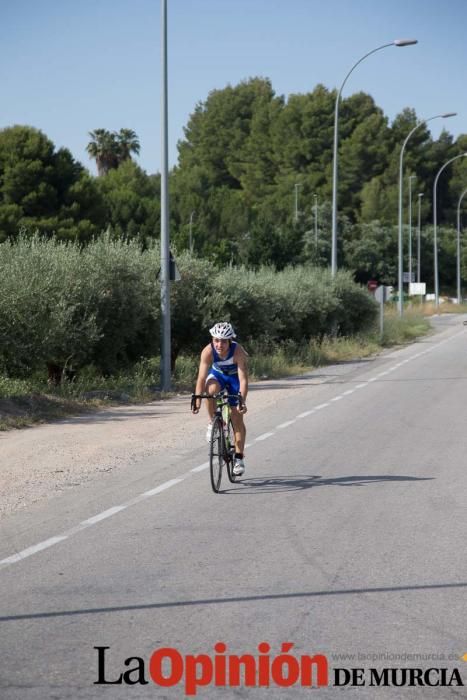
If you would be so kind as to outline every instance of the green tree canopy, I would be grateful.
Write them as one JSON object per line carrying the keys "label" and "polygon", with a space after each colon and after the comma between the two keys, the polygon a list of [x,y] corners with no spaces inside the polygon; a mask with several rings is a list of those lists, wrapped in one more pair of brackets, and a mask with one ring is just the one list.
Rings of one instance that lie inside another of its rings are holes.
{"label": "green tree canopy", "polygon": [[99,232],[104,223],[104,207],[94,181],[80,163],[74,160],[70,152],[64,148],[55,151],[54,144],[39,130],[29,126],[19,125],[0,130],[0,240],[17,236],[21,228],[50,234],[54,233],[60,238],[78,237],[82,242]]}

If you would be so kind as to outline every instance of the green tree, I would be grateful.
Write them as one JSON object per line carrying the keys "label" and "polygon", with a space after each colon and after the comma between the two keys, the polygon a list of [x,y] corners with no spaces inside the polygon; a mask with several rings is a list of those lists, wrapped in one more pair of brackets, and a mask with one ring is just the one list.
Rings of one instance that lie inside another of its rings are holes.
{"label": "green tree", "polygon": [[107,225],[115,236],[120,237],[133,238],[138,236],[144,244],[150,239],[158,237],[160,229],[160,176],[149,176],[136,164],[130,159],[122,162],[117,168],[98,178],[97,185],[106,207],[106,219]]}
{"label": "green tree", "polygon": [[86,149],[90,157],[95,159],[99,176],[105,175],[113,168],[118,167],[119,161],[119,145],[116,134],[102,128],[100,128],[89,132],[91,139]]}
{"label": "green tree", "polygon": [[344,241],[344,250],[345,266],[353,271],[356,281],[366,284],[370,279],[375,279],[382,283],[394,285],[397,279],[397,252],[398,242],[396,226],[385,226],[374,220],[371,224],[354,225],[350,233]]}
{"label": "green tree", "polygon": [[118,155],[119,163],[131,159],[131,155],[134,154],[138,155],[140,151],[140,143],[136,134],[133,130],[126,128],[121,128],[116,135],[116,137],[118,144]]}
{"label": "green tree", "polygon": [[82,165],[73,159],[70,152],[63,148],[56,151],[54,145],[41,131],[29,126],[13,126],[0,131],[0,240],[17,236],[20,229],[36,230],[49,235],[54,233],[61,238],[77,238],[84,242],[100,231],[105,221],[104,207],[94,182]]}
{"label": "green tree", "polygon": [[91,158],[95,159],[99,176],[105,175],[111,170],[116,168],[123,162],[131,159],[132,153],[139,154],[140,150],[140,145],[139,140],[136,134],[133,130],[125,128],[120,129],[119,132],[111,132],[102,128],[89,132],[91,139],[86,149]]}

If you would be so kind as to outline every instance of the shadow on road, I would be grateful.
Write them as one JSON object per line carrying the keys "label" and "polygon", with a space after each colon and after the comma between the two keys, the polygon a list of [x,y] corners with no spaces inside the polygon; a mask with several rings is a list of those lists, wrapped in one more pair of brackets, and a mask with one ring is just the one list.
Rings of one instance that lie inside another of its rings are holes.
{"label": "shadow on road", "polygon": [[[234,488],[224,488],[221,493],[228,494],[255,494],[301,490],[322,486],[343,486],[360,487],[379,483],[398,482],[414,482],[431,480],[435,477],[416,477],[401,475],[391,475],[380,474],[376,475],[354,475],[330,478],[323,478],[317,475],[273,476],[267,477],[245,478],[237,482]],[[244,487],[239,490],[238,486]]]}
{"label": "shadow on road", "polygon": [[58,618],[85,615],[106,614],[119,612],[142,611],[173,608],[242,603],[256,603],[264,601],[273,601],[316,598],[317,597],[342,596],[378,593],[417,592],[427,592],[442,589],[458,589],[467,588],[467,582],[459,582],[457,583],[417,584],[401,586],[385,586],[369,588],[359,588],[313,591],[305,591],[301,592],[213,598],[160,602],[135,605],[115,606],[43,612],[24,614],[0,616],[0,622],[30,621],[36,619]]}

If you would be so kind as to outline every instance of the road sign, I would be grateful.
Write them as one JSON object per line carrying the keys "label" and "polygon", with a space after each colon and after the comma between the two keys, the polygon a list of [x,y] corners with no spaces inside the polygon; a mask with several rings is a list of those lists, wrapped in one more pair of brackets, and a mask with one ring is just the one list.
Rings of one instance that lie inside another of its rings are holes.
{"label": "road sign", "polygon": [[375,298],[379,303],[383,303],[387,301],[393,291],[393,287],[389,286],[381,285],[376,289],[375,294]]}
{"label": "road sign", "polygon": [[415,283],[413,282],[409,284],[409,295],[419,295],[424,296],[426,293],[426,283]]}

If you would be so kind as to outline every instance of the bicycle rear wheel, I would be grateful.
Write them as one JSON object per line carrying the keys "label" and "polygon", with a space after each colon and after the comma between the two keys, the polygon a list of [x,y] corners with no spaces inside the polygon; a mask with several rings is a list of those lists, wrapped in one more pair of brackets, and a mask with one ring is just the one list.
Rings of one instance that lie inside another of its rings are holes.
{"label": "bicycle rear wheel", "polygon": [[234,483],[237,477],[234,475],[233,470],[235,459],[235,435],[233,425],[231,419],[229,419],[228,425],[226,428],[227,433],[225,443],[225,450],[226,454],[225,459],[227,466],[227,471],[230,482]]}
{"label": "bicycle rear wheel", "polygon": [[210,445],[210,473],[211,483],[213,491],[217,493],[219,492],[222,475],[223,458],[224,448],[224,439],[221,419],[217,417],[213,421]]}

